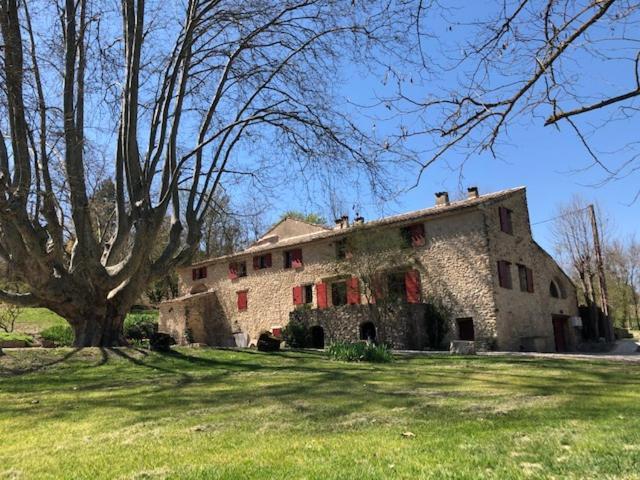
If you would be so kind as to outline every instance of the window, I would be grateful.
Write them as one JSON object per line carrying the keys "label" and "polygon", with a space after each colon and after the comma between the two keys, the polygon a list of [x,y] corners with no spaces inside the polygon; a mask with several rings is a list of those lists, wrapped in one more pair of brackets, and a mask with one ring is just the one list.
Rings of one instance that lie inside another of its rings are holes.
{"label": "window", "polygon": [[192,269],[192,278],[194,281],[202,279],[207,278],[207,267],[205,266],[206,267],[201,267]]}
{"label": "window", "polygon": [[238,311],[246,311],[248,308],[248,291],[244,290],[246,291],[238,291],[237,294],[237,303]]}
{"label": "window", "polygon": [[257,270],[269,268],[272,266],[272,256],[271,252],[266,254],[253,257],[253,270]]}
{"label": "window", "polygon": [[550,296],[554,298],[558,298],[560,297],[559,290],[555,282],[552,280],[550,283],[549,290]]}
{"label": "window", "polygon": [[520,289],[522,292],[526,292],[533,293],[534,289],[533,288],[533,279],[532,270],[523,265],[518,264],[518,269]]}
{"label": "window", "polygon": [[309,284],[309,285],[300,286],[296,286],[292,288],[293,298],[293,305],[312,304],[313,302],[313,285]]}
{"label": "window", "polygon": [[303,287],[303,302],[306,304],[312,304],[313,302],[313,286],[312,284],[308,284]]}
{"label": "window", "polygon": [[299,268],[303,266],[302,257],[302,249],[292,249],[294,250],[285,251],[283,255],[284,257],[284,269],[295,268]]}
{"label": "window", "polygon": [[393,272],[388,275],[387,280],[387,287],[388,297],[389,301],[396,302],[402,302],[406,301],[407,294],[406,293],[405,275],[404,272]]}
{"label": "window", "polygon": [[231,280],[241,277],[246,277],[247,275],[246,262],[237,262],[235,263],[230,263],[228,269],[228,276]]}
{"label": "window", "polygon": [[417,224],[410,225],[401,229],[401,234],[404,243],[406,247],[419,247],[425,245],[425,235],[424,224],[421,223]]}
{"label": "window", "polygon": [[512,211],[504,207],[499,207],[499,213],[500,225],[501,231],[513,235],[512,215]]}
{"label": "window", "polygon": [[331,284],[331,293],[332,305],[334,306],[347,305],[347,285],[346,281],[341,281],[339,282],[335,282]]}
{"label": "window", "polygon": [[347,303],[351,305],[359,304],[361,299],[360,295],[359,284],[359,279],[356,277],[352,277],[347,280]]}
{"label": "window", "polygon": [[281,338],[282,336],[282,328],[280,327],[272,327],[272,335],[276,337],[277,338]]}
{"label": "window", "polygon": [[512,288],[511,267],[511,263],[506,261],[500,260],[498,263],[498,273],[499,285],[504,288],[510,289]]}
{"label": "window", "polygon": [[335,242],[336,252],[336,258],[339,259],[344,259],[348,257],[348,245],[347,240],[348,239],[344,238]]}
{"label": "window", "polygon": [[317,307],[321,309],[327,308],[328,304],[327,291],[327,284],[322,282],[317,284],[316,285]]}

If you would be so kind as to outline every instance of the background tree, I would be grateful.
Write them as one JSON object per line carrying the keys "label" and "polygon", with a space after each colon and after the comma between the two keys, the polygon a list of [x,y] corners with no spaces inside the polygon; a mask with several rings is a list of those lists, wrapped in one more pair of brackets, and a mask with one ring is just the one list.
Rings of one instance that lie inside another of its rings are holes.
{"label": "background tree", "polygon": [[627,328],[634,326],[640,329],[640,320],[638,308],[640,283],[640,245],[633,236],[626,243],[616,239],[609,245],[606,254],[606,262],[608,273],[611,296],[614,314],[618,324]]}
{"label": "background tree", "polygon": [[291,218],[303,221],[309,223],[320,225],[327,225],[326,219],[321,215],[313,212],[307,213],[302,212],[294,210],[290,210],[285,212],[281,215],[280,219]]}
{"label": "background tree", "polygon": [[[406,2],[258,0],[187,0],[183,3],[152,0],[0,0],[0,78],[0,256],[29,288],[28,294],[0,290],[0,300],[18,305],[48,307],[71,323],[77,346],[120,344],[124,317],[146,286],[173,268],[190,260],[201,245],[201,225],[222,183],[235,187],[244,180],[255,181],[261,167],[282,179],[299,169],[365,173],[370,185],[384,185],[400,152],[373,137],[336,107],[334,85],[343,62],[373,66],[381,54],[390,55],[412,46],[407,39],[410,4]],[[113,230],[101,228],[88,191],[101,155],[107,159],[101,177],[114,179],[116,205]],[[167,237],[160,235],[167,218],[171,218]]]}

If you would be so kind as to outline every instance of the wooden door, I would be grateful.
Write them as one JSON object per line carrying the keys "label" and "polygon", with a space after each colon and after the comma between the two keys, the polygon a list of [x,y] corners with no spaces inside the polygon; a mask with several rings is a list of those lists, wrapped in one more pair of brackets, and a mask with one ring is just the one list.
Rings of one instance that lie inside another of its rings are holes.
{"label": "wooden door", "polygon": [[556,352],[567,352],[567,347],[566,334],[567,318],[565,317],[556,316],[552,317],[555,343]]}

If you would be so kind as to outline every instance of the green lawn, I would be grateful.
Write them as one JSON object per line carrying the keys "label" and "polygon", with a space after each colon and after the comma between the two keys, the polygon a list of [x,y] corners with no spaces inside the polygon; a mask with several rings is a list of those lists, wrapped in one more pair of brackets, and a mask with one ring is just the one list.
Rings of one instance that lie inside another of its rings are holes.
{"label": "green lawn", "polygon": [[400,359],[389,365],[349,364],[328,361],[319,353],[266,354],[205,349],[181,349],[172,354],[163,355],[132,350],[15,350],[0,358],[0,478],[110,478],[153,479],[165,478],[266,479],[500,478],[640,478],[640,367],[636,364],[497,357],[468,358],[441,356]]}
{"label": "green lawn", "polygon": [[21,332],[31,334],[35,334],[49,327],[56,325],[66,325],[67,323],[64,319],[46,308],[23,308],[17,320],[15,326],[15,330]]}

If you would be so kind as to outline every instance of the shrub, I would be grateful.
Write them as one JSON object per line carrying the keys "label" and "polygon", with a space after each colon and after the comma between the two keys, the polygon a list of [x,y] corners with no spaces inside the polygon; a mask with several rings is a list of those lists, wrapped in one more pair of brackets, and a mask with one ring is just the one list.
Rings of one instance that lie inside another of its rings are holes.
{"label": "shrub", "polygon": [[29,335],[23,333],[15,332],[0,332],[0,342],[15,342],[13,341],[25,342],[30,346],[33,342],[33,338]]}
{"label": "shrub", "polygon": [[164,333],[154,333],[149,339],[149,344],[151,349],[155,351],[159,351],[164,352],[170,351],[170,347],[176,344],[175,339],[171,335]]}
{"label": "shrub", "polygon": [[311,346],[311,337],[310,330],[306,324],[292,319],[282,331],[282,335],[284,340],[289,347],[296,348],[305,348]]}
{"label": "shrub", "polygon": [[72,346],[75,338],[72,328],[68,325],[56,325],[45,329],[40,332],[42,339],[47,341],[52,342],[57,346]]}
{"label": "shrub", "polygon": [[328,353],[329,357],[335,360],[351,362],[365,361],[375,363],[387,363],[392,361],[393,357],[390,348],[384,344],[375,344],[363,342],[337,342],[330,345],[328,349]]}
{"label": "shrub", "polygon": [[124,322],[124,336],[130,340],[139,341],[146,339],[150,339],[157,333],[158,325],[157,314],[148,312],[137,312],[128,314]]}

